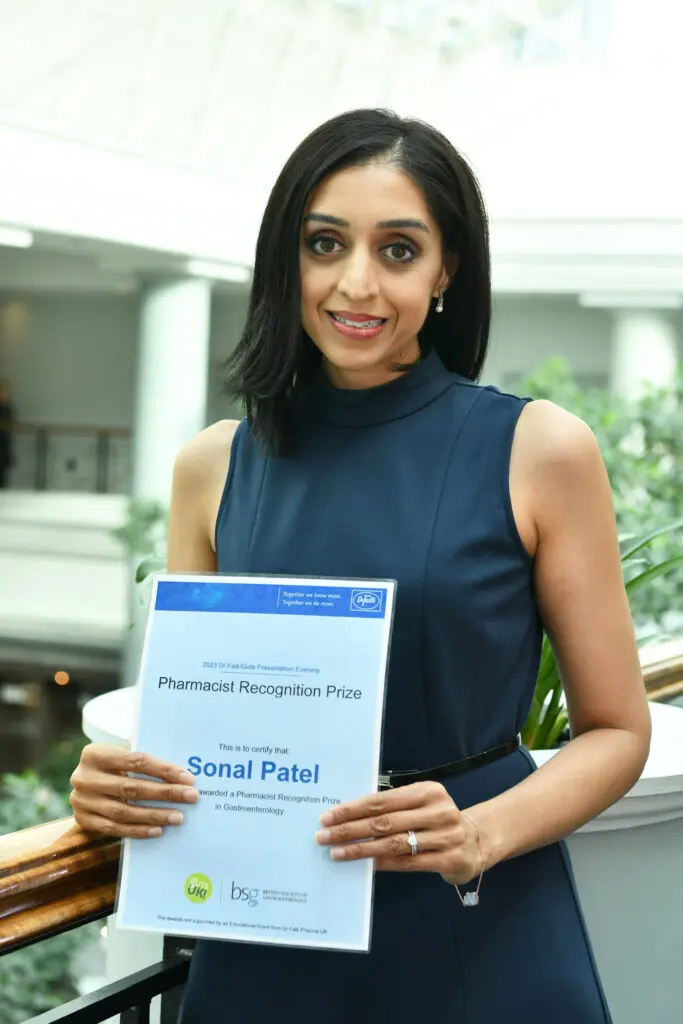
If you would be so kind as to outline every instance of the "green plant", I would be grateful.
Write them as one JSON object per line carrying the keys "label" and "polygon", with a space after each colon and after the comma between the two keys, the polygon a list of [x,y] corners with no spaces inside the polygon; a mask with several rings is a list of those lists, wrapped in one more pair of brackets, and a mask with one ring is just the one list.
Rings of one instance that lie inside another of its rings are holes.
{"label": "green plant", "polygon": [[147,500],[133,499],[127,505],[126,522],[112,531],[113,536],[120,542],[131,557],[162,558],[165,548],[168,519],[168,511],[164,504],[155,500]]}
{"label": "green plant", "polygon": [[[603,388],[582,388],[577,384],[565,359],[559,357],[547,361],[517,385],[517,393],[548,399],[576,414],[590,426],[596,436],[610,479],[615,511],[620,534],[640,535],[668,524],[683,517],[683,371],[666,387],[647,386],[639,399],[625,399]],[[639,632],[649,633],[655,630],[674,632],[683,631],[683,571],[679,568],[667,573],[633,595],[631,605],[634,621]],[[652,548],[663,562],[675,556],[679,549],[679,538],[667,530],[653,542]]]}
{"label": "green plant", "polygon": [[[683,374],[667,388],[647,387],[639,399],[628,400],[600,388],[583,389],[578,386],[565,359],[555,358],[542,365],[536,372],[518,384],[517,392],[553,401],[582,418],[594,431],[609,474],[619,532],[624,581],[640,645],[683,628],[683,552],[679,532],[683,525],[683,449],[679,441],[683,434]],[[567,715],[561,678],[549,639],[544,634],[540,666],[531,712],[521,734],[529,748],[544,749],[555,745],[567,728]]]}
{"label": "green plant", "polygon": [[[29,1018],[58,1006],[79,995],[70,970],[74,957],[96,934],[96,926],[87,925],[73,931],[44,940],[32,946],[0,956],[0,1024],[20,1024]],[[44,777],[34,771],[0,776],[0,836],[11,833],[70,814],[60,759],[64,752],[58,751],[55,759],[49,761],[49,771],[64,788],[57,789]]]}
{"label": "green plant", "polygon": [[92,937],[92,925],[41,941],[36,944],[0,957],[0,1024],[21,1024],[34,1016],[64,1004],[78,995],[70,970],[72,960],[84,943],[84,931]]}
{"label": "green plant", "polygon": [[0,835],[5,835],[65,816],[69,813],[69,805],[64,796],[56,791],[34,771],[27,771],[19,775],[6,774],[0,778]]}
{"label": "green plant", "polygon": [[80,757],[81,751],[88,741],[82,732],[78,731],[70,735],[65,736],[54,744],[40,761],[36,770],[39,778],[59,794],[68,794],[70,790],[70,777]]}
{"label": "green plant", "polygon": [[[568,723],[562,682],[553,650],[547,635],[544,634],[540,666],[531,711],[522,731],[522,738],[530,749],[546,749],[554,746],[566,728]],[[620,538],[621,557],[626,589],[629,600],[659,579],[683,565],[683,551],[661,562],[653,563],[651,556],[651,543],[658,538],[683,528],[682,519],[638,539],[628,536]],[[656,637],[651,636],[642,636],[639,641],[640,647]]]}

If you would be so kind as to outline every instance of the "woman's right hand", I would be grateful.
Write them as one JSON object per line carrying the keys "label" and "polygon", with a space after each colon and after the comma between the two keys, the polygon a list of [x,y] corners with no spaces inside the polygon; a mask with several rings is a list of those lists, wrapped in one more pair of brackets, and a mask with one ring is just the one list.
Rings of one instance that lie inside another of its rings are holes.
{"label": "woman's right hand", "polygon": [[[161,808],[136,805],[135,801],[155,801],[172,804],[195,803],[199,797],[194,778],[188,771],[177,766],[141,752],[133,752],[111,744],[97,743],[88,745],[83,749],[79,763],[70,780],[73,787],[70,799],[76,821],[84,830],[124,838],[153,838],[162,835],[164,826],[182,825],[183,813],[176,808]],[[131,777],[128,772],[152,777],[145,779]]]}

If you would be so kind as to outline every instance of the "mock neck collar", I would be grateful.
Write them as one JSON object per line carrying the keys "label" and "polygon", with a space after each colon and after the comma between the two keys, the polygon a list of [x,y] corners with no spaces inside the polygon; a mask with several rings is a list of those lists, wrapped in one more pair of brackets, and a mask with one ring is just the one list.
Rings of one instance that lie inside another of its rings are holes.
{"label": "mock neck collar", "polygon": [[346,389],[335,387],[322,372],[313,391],[311,406],[316,415],[330,423],[346,426],[368,426],[402,418],[411,414],[429,404],[451,386],[458,375],[447,371],[436,352],[432,351],[418,362],[387,383],[366,389]]}

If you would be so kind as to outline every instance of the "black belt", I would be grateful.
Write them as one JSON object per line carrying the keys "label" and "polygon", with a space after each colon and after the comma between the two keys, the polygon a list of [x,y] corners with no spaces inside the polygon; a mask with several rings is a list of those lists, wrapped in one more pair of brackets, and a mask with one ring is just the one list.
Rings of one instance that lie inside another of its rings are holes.
{"label": "black belt", "polygon": [[477,768],[495,761],[512,753],[520,747],[521,739],[518,734],[514,739],[478,754],[436,767],[418,771],[389,771],[379,776],[379,789],[389,789],[426,781],[438,781]]}

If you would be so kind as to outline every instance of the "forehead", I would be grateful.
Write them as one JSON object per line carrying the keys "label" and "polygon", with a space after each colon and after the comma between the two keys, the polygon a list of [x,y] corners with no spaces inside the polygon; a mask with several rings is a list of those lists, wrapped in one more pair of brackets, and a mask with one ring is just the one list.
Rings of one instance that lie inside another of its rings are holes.
{"label": "forehead", "polygon": [[381,163],[373,163],[362,166],[349,168],[335,173],[328,178],[313,192],[306,211],[322,212],[348,220],[352,226],[362,226],[367,223],[400,218],[411,218],[423,220],[431,228],[436,227],[429,211],[424,195],[418,186],[402,171],[394,165]]}

